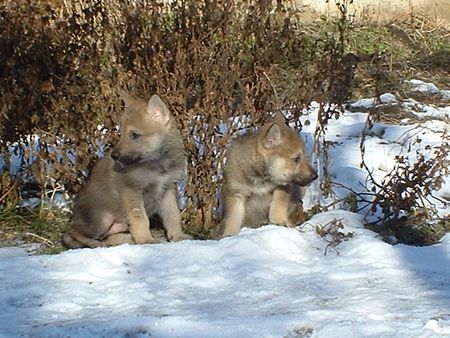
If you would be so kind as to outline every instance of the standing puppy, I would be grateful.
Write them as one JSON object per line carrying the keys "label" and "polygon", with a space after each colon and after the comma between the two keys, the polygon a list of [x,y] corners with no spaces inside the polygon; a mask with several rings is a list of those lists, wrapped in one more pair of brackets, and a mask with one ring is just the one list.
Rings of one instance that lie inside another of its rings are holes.
{"label": "standing puppy", "polygon": [[224,171],[224,205],[223,236],[229,236],[239,233],[242,225],[256,227],[268,222],[281,225],[295,225],[299,220],[299,215],[302,211],[301,199],[304,193],[304,187],[317,178],[317,174],[305,155],[305,146],[297,132],[287,126],[281,114],[277,114],[274,121],[262,127],[259,132],[239,137],[234,141],[227,153],[227,159]]}
{"label": "standing puppy", "polygon": [[67,248],[96,247],[126,243],[152,243],[157,242],[150,232],[149,223],[149,216],[156,212],[160,214],[168,240],[175,241],[187,238],[181,229],[180,213],[177,203],[177,192],[176,185],[183,177],[185,170],[185,157],[182,138],[166,105],[156,94],[147,102],[125,93],[121,93],[126,106],[121,125],[121,136],[115,148],[97,163],[87,184],[81,191],[75,201],[72,220],[68,230],[63,237],[63,242]]}

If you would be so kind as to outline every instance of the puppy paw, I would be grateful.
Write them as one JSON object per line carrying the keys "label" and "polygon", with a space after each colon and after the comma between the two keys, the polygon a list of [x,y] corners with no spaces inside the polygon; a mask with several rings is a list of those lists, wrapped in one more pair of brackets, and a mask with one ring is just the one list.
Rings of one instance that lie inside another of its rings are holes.
{"label": "puppy paw", "polygon": [[183,233],[167,234],[168,241],[175,242],[183,240],[191,240],[192,238],[193,237],[189,235],[182,232]]}
{"label": "puppy paw", "polygon": [[88,247],[91,248],[100,248],[106,247],[110,246],[106,243],[102,241],[93,241],[91,242],[90,242]]}
{"label": "puppy paw", "polygon": [[156,244],[161,243],[161,240],[160,240],[156,238],[152,237],[149,239],[144,243],[142,244]]}
{"label": "puppy paw", "polygon": [[271,217],[269,221],[272,224],[283,226],[289,226],[292,224],[286,218],[282,217]]}

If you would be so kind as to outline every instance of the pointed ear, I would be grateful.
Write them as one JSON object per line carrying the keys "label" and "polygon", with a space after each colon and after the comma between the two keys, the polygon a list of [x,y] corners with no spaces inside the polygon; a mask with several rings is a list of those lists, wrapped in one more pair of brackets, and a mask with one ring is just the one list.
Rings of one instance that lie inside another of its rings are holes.
{"label": "pointed ear", "polygon": [[153,95],[149,101],[147,107],[147,111],[150,115],[152,119],[162,124],[166,124],[169,122],[170,114],[169,116],[169,111],[166,105],[161,99],[158,95]]}
{"label": "pointed ear", "polygon": [[130,94],[130,93],[125,90],[119,88],[118,93],[120,97],[124,102],[125,103],[125,107],[129,107],[132,103],[136,101],[136,98]]}
{"label": "pointed ear", "polygon": [[274,114],[273,121],[279,125],[286,125],[286,119],[284,115],[280,112],[277,112]]}
{"label": "pointed ear", "polygon": [[266,134],[263,140],[263,145],[267,148],[271,148],[280,144],[282,136],[280,127],[275,123],[270,126],[270,127],[266,133]]}

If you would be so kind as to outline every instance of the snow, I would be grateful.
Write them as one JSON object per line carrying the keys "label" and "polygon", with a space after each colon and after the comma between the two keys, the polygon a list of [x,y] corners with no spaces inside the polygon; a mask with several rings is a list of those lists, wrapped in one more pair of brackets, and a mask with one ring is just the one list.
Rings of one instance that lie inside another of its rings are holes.
{"label": "snow", "polygon": [[[7,337],[283,337],[436,337],[450,330],[450,236],[445,237],[440,244],[422,248],[400,245],[392,246],[384,242],[374,233],[364,228],[362,216],[346,211],[339,210],[319,214],[297,229],[269,225],[258,229],[244,229],[239,235],[216,241],[188,241],[162,244],[74,250],[51,256],[28,256],[23,248],[0,248],[0,277],[2,288],[0,296],[0,335]],[[315,227],[339,219],[344,223],[343,233],[353,232],[353,238],[343,242],[334,250],[330,248],[324,256],[327,243],[316,233]]]}
{"label": "snow", "polygon": [[[442,134],[449,131],[448,122],[436,119],[404,124],[396,124],[374,123],[372,127],[365,131],[366,135],[364,144],[365,148],[364,161],[378,183],[396,166],[395,156],[405,155],[410,163],[416,162],[416,151],[422,152],[427,158],[433,156],[434,147],[439,146],[442,142]],[[345,110],[338,119],[331,119],[328,123],[325,140],[333,144],[328,150],[328,167],[329,173],[334,183],[334,192],[337,198],[344,199],[352,191],[362,193],[370,191],[372,186],[368,180],[367,171],[361,167],[362,160],[360,146],[361,136],[366,127],[367,113],[363,112],[369,107],[362,103],[373,99],[362,99],[356,102],[362,111],[352,110]],[[313,104],[311,109],[302,117],[303,127],[302,132],[306,141],[307,149],[311,151],[313,144],[313,136],[316,129],[318,105]],[[308,191],[304,199],[304,207],[309,208],[320,203],[324,206],[334,201],[314,193],[314,189],[318,189],[318,182],[314,182]],[[450,178],[446,177],[440,190],[436,191],[436,196],[441,199],[447,199],[450,194]],[[446,217],[450,212],[449,207],[435,200],[436,211],[440,217]],[[386,104],[396,104],[394,94],[387,93],[380,96]],[[450,113],[450,106],[441,109]],[[369,205],[362,211],[365,215],[368,211]],[[430,110],[436,108],[426,105]],[[306,119],[310,123],[305,123]],[[440,115],[436,117],[444,117]]]}
{"label": "snow", "polygon": [[394,95],[390,93],[385,93],[381,95],[380,96],[380,102],[384,104],[391,104],[396,102],[397,101],[395,95]]}
{"label": "snow", "polygon": [[[366,110],[371,108],[375,106],[377,102],[378,101],[374,98],[364,98],[354,102],[349,105],[350,110],[354,111],[359,109]],[[390,93],[385,93],[381,95],[380,94],[379,101],[381,104],[392,104],[397,102],[395,95],[394,95]]]}
{"label": "snow", "polygon": [[[377,106],[399,105],[404,109],[409,111],[413,114],[420,118],[430,117],[437,118],[450,118],[450,107],[438,107],[428,104],[421,103],[411,98],[399,101],[394,94],[388,93],[384,93],[379,96],[379,98],[363,98],[349,104],[348,109],[353,112],[363,111],[367,111]],[[435,84],[412,79],[414,80],[404,81],[410,86],[412,91],[427,95],[433,95],[444,100],[450,100],[450,90],[439,89]]]}
{"label": "snow", "polygon": [[428,83],[420,80],[414,79],[410,80],[405,81],[405,82],[410,84],[413,88],[415,90],[424,93],[439,93],[440,91],[436,85],[432,83]]}
{"label": "snow", "polygon": [[350,108],[354,110],[361,109],[368,109],[374,106],[376,102],[377,101],[373,98],[363,98],[351,104],[350,103]]}
{"label": "snow", "polygon": [[[244,228],[239,235],[218,240],[188,240],[183,242],[72,250],[56,255],[30,255],[28,247],[0,247],[0,337],[196,337],[216,338],[263,337],[297,338],[304,337],[448,337],[450,333],[450,233],[437,244],[424,247],[386,244],[380,236],[364,227],[367,209],[358,214],[343,210],[333,210],[319,214],[295,229],[269,225],[256,229]],[[377,100],[370,98],[356,102],[336,120],[330,120],[325,137],[330,143],[328,160],[335,196],[323,198],[316,182],[309,187],[303,204],[308,207],[346,197],[350,191],[367,192],[370,187],[366,171],[360,167],[361,157],[359,146],[361,135],[366,126],[367,110],[375,105],[399,105],[416,112],[442,109],[446,114],[430,114],[444,119],[450,108],[434,107],[410,99],[401,101],[393,94],[385,93]],[[407,124],[376,123],[366,132],[364,160],[378,182],[395,166],[395,155],[404,155],[414,162],[417,150],[433,157],[432,148],[441,143],[441,133],[449,128],[445,120],[426,120]],[[302,131],[308,151],[312,151],[319,105],[313,103],[302,119],[304,127]],[[319,236],[320,228],[342,224],[340,232],[346,238],[332,247],[333,238]],[[443,97],[449,92],[412,79],[411,85]],[[447,176],[436,197],[450,200],[450,180]],[[436,211],[443,217],[450,215],[449,208],[436,200]],[[346,207],[342,204],[335,204],[336,209]]]}

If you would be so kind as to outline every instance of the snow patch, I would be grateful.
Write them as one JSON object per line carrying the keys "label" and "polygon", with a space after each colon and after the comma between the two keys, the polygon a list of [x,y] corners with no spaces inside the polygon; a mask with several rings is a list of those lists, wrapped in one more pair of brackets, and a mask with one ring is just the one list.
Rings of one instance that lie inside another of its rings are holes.
{"label": "snow patch", "polygon": [[[216,241],[189,241],[151,245],[122,246],[109,248],[70,250],[55,256],[29,256],[20,248],[0,248],[0,277],[2,284],[0,299],[0,337],[93,337],[298,337],[301,332],[314,337],[327,337],[345,334],[350,337],[409,336],[431,337],[450,331],[448,318],[450,299],[450,240],[446,239],[441,244],[422,249],[400,245],[392,246],[384,242],[374,233],[365,229],[361,215],[341,210],[319,214],[297,229],[269,225],[256,229],[244,229],[239,235]],[[327,244],[315,231],[315,227],[336,219],[342,220],[345,232],[354,231],[354,237],[338,246],[339,254],[331,252],[325,256],[324,251]]]}

